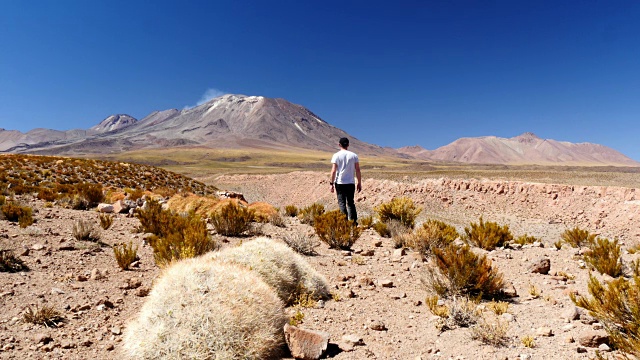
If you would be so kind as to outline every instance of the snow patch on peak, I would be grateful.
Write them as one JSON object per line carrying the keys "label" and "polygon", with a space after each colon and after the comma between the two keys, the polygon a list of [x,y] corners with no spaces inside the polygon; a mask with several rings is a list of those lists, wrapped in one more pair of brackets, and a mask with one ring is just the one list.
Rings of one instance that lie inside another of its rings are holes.
{"label": "snow patch on peak", "polygon": [[307,135],[307,134],[300,126],[297,122],[294,122],[295,126],[304,134]]}

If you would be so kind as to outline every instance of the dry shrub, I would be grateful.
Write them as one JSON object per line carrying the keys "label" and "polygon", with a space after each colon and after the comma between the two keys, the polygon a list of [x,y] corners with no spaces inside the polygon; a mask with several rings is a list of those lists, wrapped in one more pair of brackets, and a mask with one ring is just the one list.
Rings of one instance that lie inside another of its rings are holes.
{"label": "dry shrub", "polygon": [[268,223],[271,217],[278,214],[278,210],[273,206],[265,202],[255,202],[248,205],[248,209],[254,212],[254,221],[262,223]]}
{"label": "dry shrub", "polygon": [[163,237],[169,234],[172,230],[172,221],[177,217],[173,212],[163,209],[161,204],[154,200],[147,201],[147,206],[144,210],[137,208],[135,214],[140,221],[142,230],[147,233],[151,233],[159,237]]}
{"label": "dry shrub", "polygon": [[62,313],[57,310],[51,306],[44,305],[41,307],[28,307],[23,314],[23,321],[29,323],[35,324],[55,327],[64,320]]}
{"label": "dry shrub", "polygon": [[451,330],[460,327],[468,327],[476,323],[480,313],[475,303],[467,298],[462,298],[454,297],[452,301],[449,305],[438,305],[439,300],[437,296],[426,297],[426,303],[431,312],[440,318],[435,325],[441,331]]}
{"label": "dry shrub", "polygon": [[428,220],[420,226],[411,236],[407,237],[405,245],[422,254],[432,252],[433,247],[443,248],[451,244],[452,242],[460,236],[454,227],[438,220]]}
{"label": "dry shrub", "polygon": [[113,246],[114,255],[119,267],[124,270],[128,270],[131,264],[138,259],[137,254],[137,249],[138,249],[137,245],[134,247],[132,242],[129,242],[129,244],[124,243]]}
{"label": "dry shrub", "polygon": [[508,225],[500,226],[494,222],[484,222],[481,216],[478,223],[471,223],[469,228],[465,226],[466,241],[486,250],[492,250],[497,247],[501,247],[514,238],[510,231]]}
{"label": "dry shrub", "polygon": [[386,224],[382,222],[375,222],[372,227],[381,237],[391,237],[391,232]]}
{"label": "dry shrub", "polygon": [[471,335],[472,339],[478,340],[485,344],[499,347],[508,345],[509,339],[507,335],[509,324],[505,321],[500,320],[499,318],[489,319],[487,317],[481,316],[474,327],[471,328]]}
{"label": "dry shrub", "polygon": [[48,188],[42,187],[38,190],[37,198],[46,201],[53,201],[57,199],[57,194],[52,190]]}
{"label": "dry shrub", "polygon": [[413,229],[415,225],[415,220],[422,210],[414,204],[413,200],[407,197],[401,197],[399,198],[393,198],[390,202],[384,203],[374,208],[381,222],[387,223],[392,220],[398,220],[406,227]]}
{"label": "dry shrub", "polygon": [[528,348],[534,348],[536,345],[534,337],[530,335],[528,335],[521,338],[521,342],[523,345],[524,346]]}
{"label": "dry shrub", "polygon": [[395,248],[399,248],[412,247],[413,244],[415,244],[415,237],[414,233],[410,232],[407,232],[403,233],[398,233],[392,237],[393,242]]}
{"label": "dry shrub", "polygon": [[73,196],[73,198],[69,201],[72,209],[77,210],[85,210],[89,208],[90,206],[90,202],[84,197],[80,195],[77,194]]}
{"label": "dry shrub", "polygon": [[616,238],[613,242],[605,238],[598,238],[590,244],[589,249],[590,251],[585,252],[584,257],[585,261],[602,274],[606,274],[615,277],[622,275],[621,248]]}
{"label": "dry shrub", "polygon": [[97,241],[100,239],[100,235],[95,230],[93,222],[80,219],[75,221],[73,225],[72,232],[75,239],[81,241],[81,240],[90,241]]}
{"label": "dry shrub", "polygon": [[293,205],[286,205],[284,209],[285,215],[289,216],[290,217],[294,217],[298,215],[298,211],[299,211],[297,207]]}
{"label": "dry shrub", "polygon": [[608,283],[600,283],[594,276],[590,276],[588,287],[591,298],[584,297],[580,295],[570,294],[571,299],[576,305],[585,309],[599,322],[604,325],[613,346],[622,351],[640,358],[640,277],[634,276],[633,280],[628,280],[622,277],[614,279]]}
{"label": "dry shrub", "polygon": [[217,233],[226,236],[238,236],[251,229],[251,224],[254,218],[254,212],[233,202],[229,202],[218,210],[210,214],[210,222],[214,227]]}
{"label": "dry shrub", "polygon": [[503,314],[508,312],[509,304],[508,302],[502,301],[491,301],[486,304],[487,308],[494,313],[499,316]]}
{"label": "dry shrub", "polygon": [[514,243],[521,245],[525,245],[535,243],[533,242],[539,241],[539,239],[533,236],[529,236],[529,235],[525,233],[525,234],[518,237],[514,240]]}
{"label": "dry shrub", "polygon": [[0,206],[4,205],[6,202],[6,197],[4,195],[0,195]]}
{"label": "dry shrub", "polygon": [[87,208],[94,207],[104,200],[104,196],[101,184],[85,183],[80,183],[75,185],[77,194],[81,197],[87,200],[88,204]]}
{"label": "dry shrub", "polygon": [[281,213],[277,212],[270,215],[268,221],[271,225],[278,227],[284,227],[286,226],[283,218],[280,214]]}
{"label": "dry shrub", "polygon": [[0,210],[4,215],[8,221],[14,222],[18,222],[21,228],[25,228],[29,226],[34,223],[32,215],[32,210],[30,207],[21,205],[14,202],[10,201],[1,206]]}
{"label": "dry shrub", "polygon": [[373,225],[373,217],[369,215],[370,216],[365,216],[359,219],[359,223],[362,228],[364,229],[368,229],[372,227]]}
{"label": "dry shrub", "polygon": [[118,189],[110,189],[106,192],[105,197],[105,201],[108,203],[112,204],[116,202],[117,201],[126,199],[125,198],[125,192]]}
{"label": "dry shrub", "polygon": [[201,217],[193,212],[184,216],[173,214],[171,232],[161,237],[153,235],[148,238],[149,243],[153,249],[154,253],[154,260],[158,266],[163,267],[177,260],[199,256],[218,248],[217,242],[212,239],[206,227],[206,222],[201,219]]}
{"label": "dry shrub", "polygon": [[124,349],[129,357],[139,359],[279,359],[285,342],[283,328],[287,321],[281,301],[270,286],[265,283],[256,272],[233,264],[225,264],[200,258],[179,261],[169,268],[160,276],[137,317],[127,325],[124,336]]}
{"label": "dry shrub", "polygon": [[308,256],[314,256],[318,254],[315,250],[315,247],[318,246],[318,242],[311,236],[301,233],[292,233],[290,234],[285,234],[283,237],[283,241],[290,247],[295,251],[300,254]]}
{"label": "dry shrub", "polygon": [[467,246],[458,247],[452,244],[442,249],[433,247],[433,258],[431,263],[427,268],[421,280],[424,286],[429,290],[443,296],[467,295],[488,298],[497,298],[503,296],[504,283],[502,274],[492,267],[492,263],[483,255],[477,255]]}
{"label": "dry shrub", "polygon": [[200,196],[193,194],[179,194],[171,197],[167,202],[168,209],[177,213],[186,213],[193,211],[200,216],[205,217],[215,209],[220,200],[216,198],[207,196]]}
{"label": "dry shrub", "polygon": [[439,296],[436,295],[432,296],[428,296],[425,301],[426,305],[432,314],[442,318],[447,318],[449,315],[449,308],[444,304],[439,304]]}
{"label": "dry shrub", "polygon": [[126,196],[129,200],[136,201],[139,199],[141,199],[144,194],[144,190],[139,188],[133,188],[135,189],[127,188],[125,191],[127,195]]}
{"label": "dry shrub", "polygon": [[349,249],[361,235],[362,229],[357,226],[353,220],[347,220],[346,216],[338,210],[334,210],[315,217],[314,226],[313,224],[316,233],[322,241],[328,244],[330,248],[343,249]]}
{"label": "dry shrub", "polygon": [[589,245],[595,241],[596,235],[590,234],[587,230],[583,230],[577,227],[565,230],[561,235],[561,239],[565,242],[569,244],[573,247],[581,247],[584,245]]}
{"label": "dry shrub", "polygon": [[298,216],[301,222],[313,226],[314,224],[316,217],[325,213],[324,205],[317,203],[308,206],[300,210]]}
{"label": "dry shrub", "polygon": [[0,249],[0,272],[18,272],[28,270],[28,268],[20,258],[16,257],[12,250],[5,249]]}
{"label": "dry shrub", "polygon": [[280,298],[286,303],[290,305],[302,295],[310,294],[313,299],[328,299],[330,295],[326,279],[312,268],[303,257],[297,254],[290,248],[284,244],[268,238],[256,238],[237,247],[227,248],[220,252],[210,254],[205,257],[213,261],[231,263],[245,267],[259,274],[267,284],[273,287]]}
{"label": "dry shrub", "polygon": [[102,229],[106,230],[110,228],[113,222],[114,217],[112,216],[114,215],[106,214],[102,214],[102,213],[98,215],[99,221],[102,228]]}

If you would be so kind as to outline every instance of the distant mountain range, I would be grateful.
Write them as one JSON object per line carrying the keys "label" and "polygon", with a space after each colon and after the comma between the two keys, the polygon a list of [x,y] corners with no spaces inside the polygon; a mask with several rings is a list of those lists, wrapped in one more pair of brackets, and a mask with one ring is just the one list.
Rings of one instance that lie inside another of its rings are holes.
{"label": "distant mountain range", "polygon": [[140,121],[126,114],[111,115],[92,128],[63,131],[39,128],[24,133],[13,130],[0,129],[0,152],[69,155],[117,153],[132,150],[186,146],[199,146],[219,148],[240,148],[303,149],[327,151],[335,151],[339,137],[351,138],[351,149],[363,155],[382,155],[435,161],[490,164],[592,165],[640,166],[637,162],[612,149],[601,145],[586,143],[577,144],[541,139],[530,132],[508,139],[491,136],[475,138],[462,138],[435,150],[427,150],[419,146],[405,147],[398,149],[386,148],[363,142],[328,123],[304,107],[281,99],[228,94],[216,98],[196,107],[182,110],[173,109],[153,112]]}
{"label": "distant mountain range", "polygon": [[592,166],[601,165],[640,166],[639,163],[612,149],[602,145],[587,143],[579,143],[563,142],[550,139],[542,139],[531,133],[526,133],[512,138],[503,138],[492,136],[469,138],[462,138],[435,150],[427,150],[419,146],[405,147],[398,149],[399,152],[420,159],[435,161],[455,162],[485,164],[498,164],[517,165],[528,164],[551,165],[579,165]]}

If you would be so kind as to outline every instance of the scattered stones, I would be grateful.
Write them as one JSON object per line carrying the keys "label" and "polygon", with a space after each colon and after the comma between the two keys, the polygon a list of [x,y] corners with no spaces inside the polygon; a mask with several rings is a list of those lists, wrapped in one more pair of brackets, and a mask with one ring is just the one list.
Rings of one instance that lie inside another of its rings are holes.
{"label": "scattered stones", "polygon": [[540,258],[533,261],[532,265],[530,265],[529,270],[532,273],[539,273],[545,275],[549,273],[551,263],[549,258]]}
{"label": "scattered stones", "polygon": [[308,360],[315,360],[320,358],[327,350],[329,339],[329,333],[304,329],[285,324],[284,331],[287,344],[294,358]]}
{"label": "scattered stones", "polygon": [[589,330],[584,332],[579,336],[578,341],[582,346],[594,348],[600,345],[608,342],[608,336],[606,332],[593,330]]}

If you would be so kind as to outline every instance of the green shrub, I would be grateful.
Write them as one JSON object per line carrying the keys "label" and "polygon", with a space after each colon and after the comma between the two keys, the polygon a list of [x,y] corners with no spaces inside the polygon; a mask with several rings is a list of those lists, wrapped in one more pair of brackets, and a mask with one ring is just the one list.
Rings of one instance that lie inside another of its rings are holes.
{"label": "green shrub", "polygon": [[102,213],[98,215],[98,216],[101,227],[105,230],[109,229],[113,222],[114,217],[112,215],[108,214],[102,214]]}
{"label": "green shrub", "polygon": [[576,305],[585,309],[600,323],[604,325],[613,347],[640,358],[640,277],[634,276],[633,281],[620,277],[606,283],[601,283],[592,275],[588,284],[588,288],[591,298],[584,297],[580,295],[570,294],[571,299]]}
{"label": "green shrub", "polygon": [[414,204],[413,200],[407,197],[401,197],[399,198],[393,198],[390,202],[384,203],[374,208],[381,222],[387,223],[392,220],[397,220],[407,227],[413,229],[415,225],[415,220],[422,210]]}
{"label": "green shrub", "polygon": [[596,235],[590,233],[586,230],[579,229],[578,227],[574,227],[576,228],[566,230],[562,233],[561,238],[565,242],[569,244],[573,247],[581,247],[584,245],[589,245],[595,241]]}
{"label": "green shrub", "polygon": [[466,238],[465,239],[467,242],[486,250],[492,250],[497,247],[501,247],[514,238],[510,231],[508,225],[505,225],[501,227],[495,222],[484,222],[481,216],[478,223],[471,223],[470,228],[465,227]]}
{"label": "green shrub", "polygon": [[322,241],[328,244],[331,248],[342,249],[349,249],[355,242],[361,234],[362,229],[356,226],[354,222],[346,219],[348,218],[338,210],[334,210],[315,217],[314,228],[316,233]]}
{"label": "green shrub", "polygon": [[123,244],[118,244],[113,247],[114,255],[118,264],[120,268],[124,270],[128,270],[131,264],[138,259],[137,255],[137,251],[138,247],[136,246],[134,247],[132,242],[129,242],[129,244],[121,243]]}
{"label": "green shrub", "polygon": [[423,285],[430,291],[435,292],[441,296],[451,296],[462,295],[479,296],[490,299],[497,298],[503,296],[504,283],[502,274],[492,267],[492,263],[484,255],[480,256],[476,254],[467,246],[459,247],[452,244],[444,248],[433,247],[433,258],[431,263],[427,268],[422,279]]}
{"label": "green shrub", "polygon": [[214,227],[217,233],[226,236],[238,236],[251,229],[251,224],[254,218],[254,214],[253,210],[242,207],[239,205],[231,202],[226,205],[222,206],[219,210],[211,214],[209,221]]}
{"label": "green shrub", "polygon": [[0,207],[0,210],[4,215],[8,221],[14,222],[18,222],[21,228],[25,228],[31,225],[34,221],[32,215],[32,209],[27,206],[23,206],[12,201],[6,203]]}
{"label": "green shrub", "polygon": [[296,206],[292,205],[286,205],[284,209],[285,214],[290,217],[294,217],[298,215],[298,209]]}
{"label": "green shrub", "polygon": [[300,210],[299,215],[301,223],[307,224],[313,226],[316,217],[325,213],[325,209],[323,205],[318,203],[313,204]]}
{"label": "green shrub", "polygon": [[0,272],[19,272],[24,270],[28,270],[28,268],[21,259],[14,255],[13,251],[0,249]]}
{"label": "green shrub", "polygon": [[598,238],[590,244],[589,251],[585,252],[584,257],[585,261],[602,274],[606,274],[616,278],[622,274],[622,265],[620,255],[622,251],[617,239],[612,242],[608,239]]}

